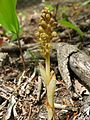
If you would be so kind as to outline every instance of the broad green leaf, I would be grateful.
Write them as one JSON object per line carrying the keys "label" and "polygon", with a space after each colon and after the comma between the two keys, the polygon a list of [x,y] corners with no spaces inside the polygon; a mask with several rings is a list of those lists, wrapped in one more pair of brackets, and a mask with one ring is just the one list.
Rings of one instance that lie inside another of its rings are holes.
{"label": "broad green leaf", "polygon": [[70,28],[74,30],[80,34],[80,36],[83,36],[84,34],[78,27],[68,21],[64,19],[62,20],[57,21],[62,25],[64,25],[66,27]]}
{"label": "broad green leaf", "polygon": [[0,0],[0,24],[8,31],[10,31],[15,34],[19,34],[19,24],[18,19],[16,13],[16,6],[17,0]]}

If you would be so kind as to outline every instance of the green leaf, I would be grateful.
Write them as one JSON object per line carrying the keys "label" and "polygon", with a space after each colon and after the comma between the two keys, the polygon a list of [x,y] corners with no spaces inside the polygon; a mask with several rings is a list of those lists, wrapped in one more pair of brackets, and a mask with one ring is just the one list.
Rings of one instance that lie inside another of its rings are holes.
{"label": "green leaf", "polygon": [[8,31],[10,31],[15,34],[19,34],[19,24],[18,19],[16,13],[16,6],[17,0],[0,0],[0,24]]}
{"label": "green leaf", "polygon": [[68,21],[64,19],[57,21],[62,25],[69,28],[74,30],[80,34],[80,36],[83,36],[84,34],[78,27]]}
{"label": "green leaf", "polygon": [[82,2],[82,6],[84,6],[90,3],[90,0],[86,0],[83,4]]}

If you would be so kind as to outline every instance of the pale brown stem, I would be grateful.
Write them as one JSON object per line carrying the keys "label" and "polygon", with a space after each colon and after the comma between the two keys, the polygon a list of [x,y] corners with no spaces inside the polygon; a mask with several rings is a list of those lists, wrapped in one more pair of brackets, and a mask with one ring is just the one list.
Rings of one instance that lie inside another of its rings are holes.
{"label": "pale brown stem", "polygon": [[54,115],[53,117],[54,111],[54,93],[55,83],[54,79],[52,82],[51,79],[50,66],[50,49],[46,57],[46,68],[47,82],[47,87],[46,85],[47,91],[47,106],[48,116],[48,120],[50,120],[54,119]]}
{"label": "pale brown stem", "polygon": [[23,67],[24,70],[26,70],[25,62],[24,59],[22,50],[21,45],[18,34],[17,37],[19,48],[21,56]]}
{"label": "pale brown stem", "polygon": [[48,53],[46,57],[46,72],[48,79],[47,77],[48,83],[49,85],[50,79],[50,53]]}

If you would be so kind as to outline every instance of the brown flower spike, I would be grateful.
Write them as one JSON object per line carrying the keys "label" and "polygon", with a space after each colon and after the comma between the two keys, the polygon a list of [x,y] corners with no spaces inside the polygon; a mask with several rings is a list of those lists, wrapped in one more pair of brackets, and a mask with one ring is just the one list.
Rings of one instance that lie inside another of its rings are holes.
{"label": "brown flower spike", "polygon": [[54,18],[54,13],[49,11],[46,7],[43,11],[42,9],[42,13],[39,23],[39,29],[37,33],[36,32],[36,36],[38,40],[37,42],[40,44],[40,51],[43,56],[46,57],[47,55],[50,51],[52,39],[53,37],[57,36],[57,34],[54,30],[54,28],[55,28],[57,23],[54,21],[53,16]]}

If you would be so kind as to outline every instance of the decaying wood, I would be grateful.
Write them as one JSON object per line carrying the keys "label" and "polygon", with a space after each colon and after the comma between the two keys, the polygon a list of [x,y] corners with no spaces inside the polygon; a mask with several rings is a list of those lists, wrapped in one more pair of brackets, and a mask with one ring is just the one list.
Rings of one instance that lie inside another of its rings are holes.
{"label": "decaying wood", "polygon": [[[13,45],[9,46],[4,46],[0,47],[0,52],[9,53],[14,53],[14,54],[18,52],[20,52],[18,45]],[[33,51],[38,49],[39,45],[34,43],[32,44],[27,44],[23,46],[22,47],[22,51],[24,51],[28,49],[33,50]]]}
{"label": "decaying wood", "polygon": [[88,56],[83,52],[78,49],[75,45],[71,45],[66,43],[61,43],[58,45],[57,52],[58,64],[61,75],[66,84],[68,89],[72,86],[71,79],[70,80],[70,75],[68,67],[70,67],[73,72],[79,77],[81,83],[83,83],[90,92],[90,57]]}
{"label": "decaying wood", "polygon": [[83,84],[85,85],[83,86],[86,86],[90,92],[90,57],[88,56],[83,52],[79,51],[80,52],[74,53],[70,56],[70,62],[69,60],[70,67],[76,75],[80,78],[80,82]]}
{"label": "decaying wood", "polygon": [[77,52],[78,51],[77,47],[75,47],[72,45],[70,45],[66,43],[60,43],[59,45],[58,43],[57,50],[57,56],[59,69],[63,80],[64,80],[67,86],[67,90],[68,88],[70,90],[72,85],[70,77],[70,74],[68,68],[68,59],[71,53],[72,55],[73,52]]}

